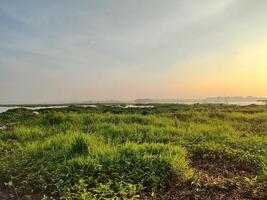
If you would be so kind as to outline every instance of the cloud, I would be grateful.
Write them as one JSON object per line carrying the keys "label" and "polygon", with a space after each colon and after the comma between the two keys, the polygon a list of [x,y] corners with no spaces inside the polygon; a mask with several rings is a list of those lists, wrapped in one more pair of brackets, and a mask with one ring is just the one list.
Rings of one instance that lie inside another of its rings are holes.
{"label": "cloud", "polygon": [[[176,80],[187,79],[188,82],[198,76],[213,74],[216,67],[232,59],[228,52],[237,49],[255,38],[264,37],[267,33],[267,29],[264,25],[267,19],[266,9],[267,5],[266,1],[233,0],[219,1],[208,0],[202,1],[182,1],[172,0],[164,2],[158,0],[132,1],[51,1],[40,1],[29,0],[25,1],[2,1],[0,7],[0,58],[1,62],[0,71],[0,91],[5,93],[5,99],[20,99],[21,94],[15,95],[20,90],[24,90],[25,94],[21,100],[25,101],[42,100],[40,90],[47,93],[46,99],[53,101],[64,100],[63,95],[58,95],[56,91],[65,91],[67,99],[79,98],[104,98],[106,93],[106,98],[124,98],[136,96],[140,97],[145,94],[155,96],[174,96],[178,93],[169,85],[168,76],[170,71],[180,70],[180,74],[172,78]],[[183,92],[187,95],[205,94],[205,88],[200,93]],[[181,86],[180,90],[186,91],[187,87]],[[227,65],[234,69],[238,69],[238,66]],[[199,67],[208,63],[208,67]],[[188,76],[183,76],[184,72]],[[42,81],[36,84],[38,80]],[[11,95],[10,91],[14,91]]]}

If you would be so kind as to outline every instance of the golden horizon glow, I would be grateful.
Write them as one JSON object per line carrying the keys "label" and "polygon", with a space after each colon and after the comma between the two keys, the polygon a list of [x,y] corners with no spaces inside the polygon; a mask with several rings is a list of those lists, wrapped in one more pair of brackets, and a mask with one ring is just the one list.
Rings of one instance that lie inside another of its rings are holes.
{"label": "golden horizon glow", "polygon": [[[246,44],[238,48],[233,49],[227,53],[223,52],[214,53],[203,56],[203,55],[175,67],[176,68],[167,75],[171,81],[167,87],[169,87],[170,91],[182,91],[180,90],[190,91],[198,96],[204,97],[207,96],[248,96],[252,95],[259,96],[267,96],[267,40],[266,38]],[[175,74],[179,74],[179,78],[176,78]],[[181,78],[181,73],[185,75]]]}

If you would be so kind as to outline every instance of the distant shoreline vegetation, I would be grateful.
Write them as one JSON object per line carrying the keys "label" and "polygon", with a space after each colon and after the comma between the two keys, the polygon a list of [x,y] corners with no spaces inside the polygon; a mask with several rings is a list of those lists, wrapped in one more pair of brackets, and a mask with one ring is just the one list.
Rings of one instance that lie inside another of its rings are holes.
{"label": "distant shoreline vegetation", "polygon": [[94,104],[162,104],[160,103],[167,104],[195,104],[199,103],[204,104],[223,104],[244,105],[251,105],[249,104],[263,105],[267,101],[267,97],[263,97],[243,96],[220,96],[216,97],[211,97],[195,99],[156,99],[152,98],[138,99],[126,101],[122,100],[91,100],[82,102],[78,102],[56,103],[4,103],[0,104],[0,107],[10,107],[17,106],[21,107],[50,106],[60,106],[79,105],[83,106]]}

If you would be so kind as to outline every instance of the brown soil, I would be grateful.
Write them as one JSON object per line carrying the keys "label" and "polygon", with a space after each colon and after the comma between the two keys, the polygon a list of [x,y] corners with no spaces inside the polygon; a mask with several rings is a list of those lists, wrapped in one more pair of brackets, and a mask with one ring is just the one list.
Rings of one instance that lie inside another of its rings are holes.
{"label": "brown soil", "polygon": [[242,162],[244,163],[236,163],[230,160],[226,160],[218,158],[219,159],[209,159],[205,160],[201,158],[195,157],[193,158],[192,159],[192,166],[200,172],[202,172],[207,175],[216,178],[222,178],[220,179],[239,177],[243,177],[245,176],[251,178],[255,176],[256,175],[256,171],[255,167],[248,163]]}
{"label": "brown soil", "polygon": [[[155,199],[166,200],[267,200],[267,182],[258,182],[253,185],[248,185],[243,182],[243,177],[247,177],[252,178],[256,176],[256,169],[248,163],[241,163],[237,164],[229,160],[217,159],[204,160],[200,158],[192,158],[192,167],[194,167],[200,179],[187,183],[183,183],[176,178],[173,179],[169,186],[165,191],[161,191]],[[227,182],[231,182],[231,180],[238,180],[240,184],[226,184]]]}

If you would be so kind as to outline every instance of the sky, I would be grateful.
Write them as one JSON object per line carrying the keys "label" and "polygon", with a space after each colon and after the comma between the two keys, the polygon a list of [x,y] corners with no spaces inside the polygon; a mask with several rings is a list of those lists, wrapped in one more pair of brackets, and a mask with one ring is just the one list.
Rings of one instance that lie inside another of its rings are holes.
{"label": "sky", "polygon": [[0,103],[58,103],[78,101],[113,99],[127,100],[141,98],[202,98],[212,96],[267,96],[267,0],[226,0],[222,1],[206,0],[106,0],[0,0]]}

